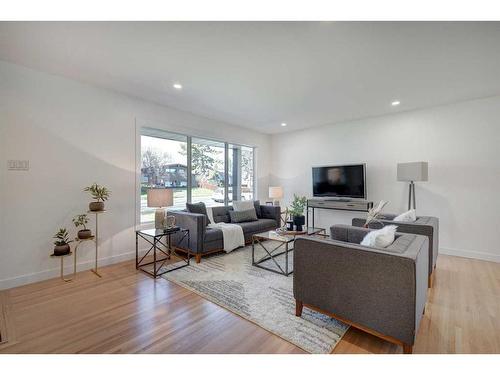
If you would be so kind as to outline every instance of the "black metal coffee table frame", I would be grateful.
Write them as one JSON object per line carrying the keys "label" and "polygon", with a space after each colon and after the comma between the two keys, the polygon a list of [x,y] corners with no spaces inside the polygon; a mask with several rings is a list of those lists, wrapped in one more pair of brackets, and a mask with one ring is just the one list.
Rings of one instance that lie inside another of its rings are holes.
{"label": "black metal coffee table frame", "polygon": [[[262,242],[260,238],[254,235],[252,239],[252,265],[257,267],[263,269],[287,276],[294,272],[288,270],[288,253],[294,250],[289,248],[289,244],[295,240],[293,239],[287,239],[286,241],[277,239],[263,239],[264,241],[277,242],[281,242],[273,249],[268,249]],[[255,261],[255,246],[256,242],[268,255],[264,255],[260,260]],[[280,271],[270,268],[268,268],[260,264],[269,260],[273,260],[276,265]],[[285,271],[278,263],[275,258],[285,253]],[[286,250],[276,254],[274,252],[283,247],[284,245]]]}
{"label": "black metal coffee table frame", "polygon": [[[322,236],[326,236],[326,230],[323,228],[307,227],[305,232],[303,234],[290,236],[284,235],[270,236],[270,232],[259,233],[252,236],[252,265],[262,269],[286,276],[288,276],[293,273],[293,269],[289,271],[289,260],[288,262],[289,253],[293,252],[293,248],[290,248],[289,244],[294,242],[296,237],[304,235],[309,236],[315,235]],[[255,261],[255,246],[257,244],[268,254]],[[285,255],[285,269],[277,262],[275,258],[281,255]],[[279,270],[273,269],[262,265],[263,262],[266,262],[272,260]],[[267,241],[280,243],[272,249],[267,248],[263,243]],[[278,250],[284,246],[285,250],[281,252],[275,253]]]}
{"label": "black metal coffee table frame", "polygon": [[[175,231],[149,230],[136,230],[136,269],[140,270],[149,275],[156,278],[166,273],[188,266],[190,263],[190,251],[187,252],[186,258],[177,253],[176,249],[171,246],[171,236],[174,234],[182,233],[182,236],[178,243],[179,244],[186,240],[188,250],[190,243],[190,234],[188,229],[181,228]],[[163,272],[159,272],[164,265],[166,261],[171,259],[172,254],[179,258],[183,264],[177,267],[167,269]],[[139,261],[139,238],[141,238],[150,244],[151,246]],[[153,254],[153,261],[145,263],[141,262],[152,252]],[[150,265],[153,265],[153,272],[143,268]],[[164,255],[163,258],[157,259],[157,251],[159,256]],[[156,266],[160,263],[159,267]]]}

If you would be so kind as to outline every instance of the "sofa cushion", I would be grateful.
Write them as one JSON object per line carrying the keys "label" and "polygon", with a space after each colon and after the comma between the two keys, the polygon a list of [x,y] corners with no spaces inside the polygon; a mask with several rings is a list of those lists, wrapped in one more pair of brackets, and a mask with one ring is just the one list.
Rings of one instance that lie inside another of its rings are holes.
{"label": "sofa cushion", "polygon": [[253,233],[262,232],[267,230],[271,230],[276,228],[276,221],[271,219],[259,219],[258,221],[239,223],[239,224],[242,228],[244,233]]}
{"label": "sofa cushion", "polygon": [[217,241],[223,239],[223,234],[222,230],[214,228],[206,228],[204,240],[206,242]]}
{"label": "sofa cushion", "polygon": [[254,209],[254,205],[253,201],[245,200],[236,200],[232,202],[233,210],[236,211],[246,211],[252,209]]}
{"label": "sofa cushion", "polygon": [[416,236],[411,234],[407,234],[403,235],[399,234],[396,234],[396,237],[393,243],[385,248],[386,251],[388,251],[401,254],[405,253],[408,248],[410,247],[411,243],[415,240]]}
{"label": "sofa cushion", "polygon": [[207,213],[207,209],[206,208],[205,203],[201,202],[197,203],[186,203],[186,208],[188,212],[193,213],[202,214],[206,216],[207,225],[211,223]]}
{"label": "sofa cushion", "polygon": [[229,223],[231,222],[229,214],[229,211],[233,210],[233,208],[229,206],[217,206],[212,208],[212,212],[214,221],[216,223],[222,222]]}
{"label": "sofa cushion", "polygon": [[236,223],[251,222],[256,221],[258,220],[254,207],[251,208],[251,209],[243,211],[229,211],[229,215],[231,220],[231,223]]}

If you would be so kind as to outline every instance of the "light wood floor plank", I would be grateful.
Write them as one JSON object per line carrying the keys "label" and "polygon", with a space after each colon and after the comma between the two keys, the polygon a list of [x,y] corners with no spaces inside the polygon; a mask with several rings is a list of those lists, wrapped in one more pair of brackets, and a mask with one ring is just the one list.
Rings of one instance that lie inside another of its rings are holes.
{"label": "light wood floor plank", "polygon": [[[154,280],[134,269],[134,262],[129,261],[102,268],[103,279],[98,279],[89,271],[78,273],[75,281],[66,283],[53,279],[0,292],[1,311],[8,313],[8,319],[0,321],[0,328],[9,332],[9,342],[0,345],[0,353],[304,353],[301,349],[246,320],[216,305],[185,289],[163,279]],[[413,353],[500,353],[500,264],[440,255],[433,287],[430,291],[426,308]],[[401,353],[400,347],[351,328],[334,350],[334,353]]]}

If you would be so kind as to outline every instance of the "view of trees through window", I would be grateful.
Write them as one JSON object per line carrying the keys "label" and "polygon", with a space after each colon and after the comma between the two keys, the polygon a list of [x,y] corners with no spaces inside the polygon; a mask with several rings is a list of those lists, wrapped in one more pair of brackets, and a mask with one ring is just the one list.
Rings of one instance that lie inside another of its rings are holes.
{"label": "view of trees through window", "polygon": [[[191,202],[204,202],[208,207],[230,203],[234,200],[252,200],[254,193],[254,148],[198,138],[190,138],[191,147],[189,148],[188,136],[164,133],[158,136],[156,131],[154,136],[141,134],[141,222],[154,221],[154,208],[147,207],[147,189],[152,188],[168,188],[174,191],[174,204],[171,208],[178,209],[185,208],[185,204],[191,195]],[[188,162],[191,158],[191,169],[190,184],[188,184]],[[227,152],[227,167],[228,175],[227,188],[225,175],[226,167],[226,150]]]}

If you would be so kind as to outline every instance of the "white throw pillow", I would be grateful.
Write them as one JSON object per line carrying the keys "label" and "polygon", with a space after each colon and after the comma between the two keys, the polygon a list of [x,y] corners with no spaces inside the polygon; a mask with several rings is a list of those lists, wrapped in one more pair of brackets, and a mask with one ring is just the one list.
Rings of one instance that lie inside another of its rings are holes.
{"label": "white throw pillow", "polygon": [[253,209],[255,209],[254,204],[255,203],[251,200],[243,200],[239,201],[233,201],[233,207],[234,211],[245,211]]}
{"label": "white throw pillow", "polygon": [[372,231],[367,234],[362,240],[361,245],[365,246],[374,247],[384,248],[390,245],[394,242],[395,238],[395,233],[398,226],[392,225],[388,225],[379,230]]}
{"label": "white throw pillow", "polygon": [[408,222],[413,222],[417,220],[416,215],[416,213],[415,209],[412,209],[408,211],[401,214],[393,219],[393,221]]}

